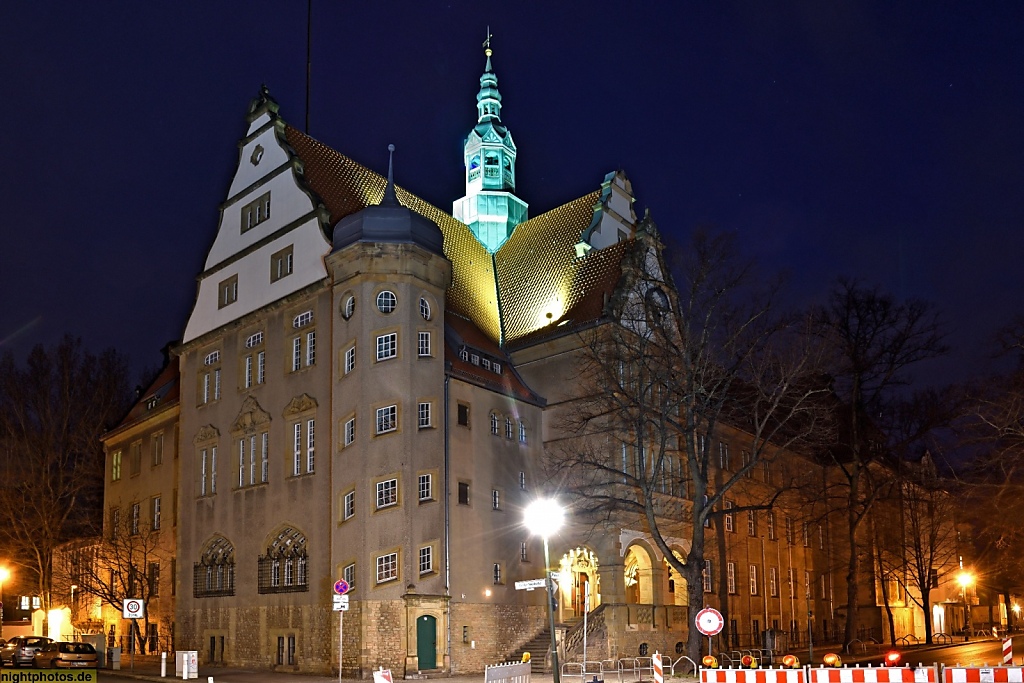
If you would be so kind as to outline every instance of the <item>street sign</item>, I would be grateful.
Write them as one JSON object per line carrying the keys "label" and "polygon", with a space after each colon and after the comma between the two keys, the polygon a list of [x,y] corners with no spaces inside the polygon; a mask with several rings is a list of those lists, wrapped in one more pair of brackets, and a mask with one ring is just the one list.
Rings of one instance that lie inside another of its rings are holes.
{"label": "street sign", "polygon": [[350,589],[348,582],[343,579],[339,579],[334,583],[333,588],[334,592],[338,595],[343,595],[349,591]]}
{"label": "street sign", "polygon": [[145,602],[139,599],[125,599],[123,606],[123,618],[128,619],[139,619],[145,617]]}
{"label": "street sign", "polygon": [[515,582],[515,590],[524,590],[531,591],[535,589],[547,587],[545,579],[533,579],[535,580],[519,581]]}
{"label": "street sign", "polygon": [[333,595],[333,611],[349,611],[349,596],[345,595]]}
{"label": "street sign", "polygon": [[695,619],[696,626],[699,632],[707,636],[717,635],[724,628],[724,619],[719,611],[710,607],[706,607],[698,612]]}

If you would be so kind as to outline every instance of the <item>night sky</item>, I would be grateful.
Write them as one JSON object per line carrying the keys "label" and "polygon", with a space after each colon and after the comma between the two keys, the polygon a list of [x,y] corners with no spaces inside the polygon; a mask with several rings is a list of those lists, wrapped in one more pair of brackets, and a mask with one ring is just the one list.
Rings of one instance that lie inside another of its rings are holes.
{"label": "night sky", "polygon": [[[396,144],[396,181],[445,210],[463,193],[462,144],[475,119],[475,96],[484,64],[481,43],[490,24],[505,122],[518,145],[517,191],[534,216],[597,188],[606,172],[622,167],[633,182],[639,214],[647,207],[667,239],[683,241],[697,225],[732,231],[766,272],[788,271],[793,305],[818,301],[838,274],[856,277],[903,297],[922,297],[937,304],[950,330],[951,357],[927,367],[927,382],[942,383],[985,371],[993,332],[1022,309],[1024,236],[1024,3],[760,2],[332,2],[313,0],[311,135],[381,173],[386,170],[388,142]],[[112,345],[129,354],[137,368],[157,366],[164,343],[180,338],[235,164],[248,102],[266,82],[286,121],[303,128],[306,115],[306,1],[89,3],[18,0],[0,8],[0,86],[4,110],[0,133],[0,254],[0,348],[23,358],[32,345],[75,333],[93,350]]]}

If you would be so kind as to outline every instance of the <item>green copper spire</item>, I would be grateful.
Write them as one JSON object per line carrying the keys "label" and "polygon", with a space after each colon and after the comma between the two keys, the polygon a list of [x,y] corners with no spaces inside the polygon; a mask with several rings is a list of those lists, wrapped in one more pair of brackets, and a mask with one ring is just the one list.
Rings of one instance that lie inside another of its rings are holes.
{"label": "green copper spire", "polygon": [[492,50],[490,45],[491,37],[489,32],[483,44],[486,60],[485,70],[480,79],[480,89],[477,95],[477,124],[468,136],[465,146],[464,159],[466,171],[466,195],[453,203],[453,216],[470,226],[477,239],[493,253],[504,243],[516,226],[527,219],[527,204],[514,195],[516,148],[511,135],[500,119],[501,97],[491,62]]}

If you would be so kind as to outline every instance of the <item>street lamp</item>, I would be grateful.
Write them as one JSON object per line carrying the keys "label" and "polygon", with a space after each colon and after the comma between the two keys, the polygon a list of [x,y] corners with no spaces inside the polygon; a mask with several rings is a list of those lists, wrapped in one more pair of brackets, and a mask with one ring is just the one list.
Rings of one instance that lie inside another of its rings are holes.
{"label": "street lamp", "polygon": [[555,636],[554,619],[554,588],[549,568],[550,564],[548,539],[562,527],[564,518],[564,509],[553,499],[538,499],[529,505],[524,512],[524,526],[533,534],[541,536],[543,540],[545,568],[545,579],[548,592],[548,606],[552,661],[553,665],[553,683],[560,683],[560,676]]}
{"label": "street lamp", "polygon": [[0,637],[2,637],[3,617],[3,585],[6,580],[10,578],[10,571],[5,567],[0,567]]}
{"label": "street lamp", "polygon": [[967,590],[974,582],[974,576],[969,572],[963,571],[957,577],[957,581],[961,588],[962,599],[964,604],[965,614],[965,641],[969,640],[972,622],[971,617],[971,609],[967,599]]}

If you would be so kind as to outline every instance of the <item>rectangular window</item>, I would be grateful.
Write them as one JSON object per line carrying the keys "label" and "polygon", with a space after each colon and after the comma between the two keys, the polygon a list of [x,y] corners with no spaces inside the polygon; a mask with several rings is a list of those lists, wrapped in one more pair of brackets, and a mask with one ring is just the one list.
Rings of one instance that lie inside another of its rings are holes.
{"label": "rectangular window", "polygon": [[152,435],[151,446],[151,461],[153,466],[157,466],[163,463],[163,453],[164,437],[163,433]]}
{"label": "rectangular window", "polygon": [[500,510],[500,492],[496,489],[492,489],[492,510]]}
{"label": "rectangular window", "polygon": [[768,511],[766,514],[767,534],[769,540],[776,540],[775,529],[775,520],[773,511]]}
{"label": "rectangular window", "polygon": [[418,343],[417,345],[419,357],[427,357],[431,356],[431,333],[428,331],[420,331],[418,334]]}
{"label": "rectangular window", "polygon": [[727,590],[729,594],[736,594],[735,562],[727,562]]}
{"label": "rectangular window", "polygon": [[818,529],[819,549],[824,550],[825,543],[824,542],[824,532],[823,525],[819,524]]}
{"label": "rectangular window", "polygon": [[311,330],[306,333],[306,365],[311,366],[315,364],[315,355],[316,343],[315,330]]}
{"label": "rectangular window", "polygon": [[302,424],[300,422],[293,424],[293,476],[301,475],[302,438]]}
{"label": "rectangular window", "polygon": [[268,432],[263,432],[261,435],[261,482],[265,484],[268,480],[269,470],[269,436]]}
{"label": "rectangular window", "polygon": [[748,536],[757,536],[756,521],[756,512],[753,510],[749,510],[747,513],[747,520]]}
{"label": "rectangular window", "polygon": [[810,578],[810,571],[804,571],[804,579],[805,597],[809,598],[811,597]]}
{"label": "rectangular window", "polygon": [[793,522],[791,517],[786,516],[784,520],[785,530],[785,535],[787,544],[792,545],[793,543]]}
{"label": "rectangular window", "polygon": [[257,383],[261,384],[265,383],[265,351],[260,350],[257,354]]}
{"label": "rectangular window", "polygon": [[524,444],[527,443],[527,435],[526,426],[525,422],[521,421],[519,423],[519,441]]}
{"label": "rectangular window", "polygon": [[200,456],[200,495],[203,496],[207,495],[208,491],[208,476],[209,468],[208,453],[207,449],[202,449]]}
{"label": "rectangular window", "polygon": [[343,575],[343,579],[348,583],[350,587],[354,586],[355,563],[352,563],[345,566],[342,573]]}
{"label": "rectangular window", "polygon": [[140,503],[133,503],[131,510],[131,523],[130,532],[133,536],[139,534],[140,518]]}
{"label": "rectangular window", "polygon": [[398,484],[397,479],[389,479],[376,483],[376,505],[377,509],[381,509],[393,506],[398,504]]}
{"label": "rectangular window", "polygon": [[241,207],[241,219],[240,232],[244,233],[269,218],[270,208],[270,193],[268,192]]}
{"label": "rectangular window", "polygon": [[240,488],[245,486],[246,480],[245,476],[246,460],[246,447],[245,438],[239,440],[238,467],[238,487]]}
{"label": "rectangular window", "polygon": [[215,446],[210,449],[210,486],[209,490],[211,494],[216,494],[217,474],[217,447]]}
{"label": "rectangular window", "polygon": [[355,435],[355,417],[349,419],[345,422],[344,429],[344,445],[347,446],[351,445],[354,441]]}
{"label": "rectangular window", "polygon": [[428,545],[429,546],[424,546],[419,549],[419,572],[421,575],[433,572],[433,547]]}
{"label": "rectangular window", "polygon": [[802,527],[802,535],[803,547],[810,547],[810,541],[809,522],[803,522]]}
{"label": "rectangular window", "polygon": [[428,402],[420,402],[418,405],[418,427],[421,429],[431,427],[431,404]]}
{"label": "rectangular window", "polygon": [[306,425],[306,473],[313,473],[315,466],[315,419],[308,419]]}
{"label": "rectangular window", "polygon": [[[734,532],[734,518],[733,513],[727,512],[724,516],[724,521],[725,531],[730,532]],[[732,501],[725,501],[724,506],[726,510],[730,510],[734,507]]]}
{"label": "rectangular window", "polygon": [[706,593],[712,593],[712,561],[708,559],[705,559],[702,571],[702,575],[703,591]]}
{"label": "rectangular window", "polygon": [[376,409],[376,434],[383,434],[397,430],[397,405],[392,405]]}
{"label": "rectangular window", "polygon": [[470,505],[469,487],[469,483],[465,482],[458,482],[458,503],[461,505]]}
{"label": "rectangular window", "polygon": [[748,478],[752,478],[753,474],[752,467],[752,457],[749,451],[743,450],[745,451],[741,451],[741,455],[742,467],[745,471],[745,476]]}
{"label": "rectangular window", "polygon": [[110,523],[111,527],[110,534],[110,538],[116,538],[120,535],[121,531],[120,527],[121,517],[119,508],[112,508],[110,515]]}
{"label": "rectangular window", "polygon": [[161,529],[161,515],[162,511],[161,498],[159,495],[151,499],[151,528],[155,531]]}
{"label": "rectangular window", "polygon": [[492,569],[492,577],[494,585],[500,585],[503,583],[503,579],[502,568],[500,563],[494,563]]}
{"label": "rectangular window", "polygon": [[393,358],[397,356],[397,333],[388,333],[390,334],[381,335],[376,338],[376,360],[381,361]]}
{"label": "rectangular window", "polygon": [[520,558],[522,562],[528,562],[528,545],[525,541],[521,543],[521,547]]}
{"label": "rectangular window", "polygon": [[301,369],[302,349],[302,342],[301,337],[294,337],[292,341],[292,364],[291,368],[293,372]]}
{"label": "rectangular window", "polygon": [[249,485],[255,485],[257,478],[257,435],[251,435],[249,439]]}
{"label": "rectangular window", "polygon": [[354,491],[348,491],[343,498],[343,520],[347,520],[353,517],[355,513],[355,503],[354,498],[355,494]]}
{"label": "rectangular window", "polygon": [[293,272],[293,245],[290,245],[286,248],[274,253],[271,257],[271,281],[275,282],[289,275]]}
{"label": "rectangular window", "polygon": [[770,567],[769,572],[769,592],[772,597],[776,597],[778,594],[778,583],[777,568],[773,567]]}
{"label": "rectangular window", "polygon": [[521,471],[519,473],[519,486],[521,490],[526,490],[526,477],[525,472]]}
{"label": "rectangular window", "polygon": [[458,425],[463,426],[469,426],[469,406],[464,404],[458,404],[457,411],[457,421]]}
{"label": "rectangular window", "polygon": [[354,370],[356,359],[356,348],[355,345],[346,350],[344,360],[344,374],[348,374]]}
{"label": "rectangular window", "polygon": [[159,564],[155,562],[150,562],[148,568],[148,578],[147,576],[150,597],[159,597],[160,572],[160,568]]}
{"label": "rectangular window", "polygon": [[767,460],[762,463],[763,475],[763,479],[764,483],[768,484],[772,483],[770,464]]}
{"label": "rectangular window", "polygon": [[244,368],[243,372],[244,380],[244,388],[250,388],[253,383],[253,360],[252,356],[244,356]]}
{"label": "rectangular window", "polygon": [[138,441],[130,444],[130,476],[135,476],[141,473],[142,449],[142,441]]}
{"label": "rectangular window", "polygon": [[428,473],[418,475],[418,500],[421,502],[429,501],[433,500],[432,483],[432,475]]}
{"label": "rectangular window", "polygon": [[749,568],[750,595],[758,595],[758,571],[757,565],[751,564]]}
{"label": "rectangular window", "polygon": [[237,301],[238,293],[238,276],[236,274],[219,283],[219,291],[218,308],[223,308]]}
{"label": "rectangular window", "polygon": [[376,557],[376,582],[379,584],[398,579],[398,570],[397,553],[389,553]]}
{"label": "rectangular window", "polygon": [[730,470],[730,464],[729,449],[727,444],[723,443],[719,443],[720,453],[720,468],[723,470]]}
{"label": "rectangular window", "polygon": [[121,477],[122,451],[118,450],[113,453],[111,457],[111,481],[119,481]]}

